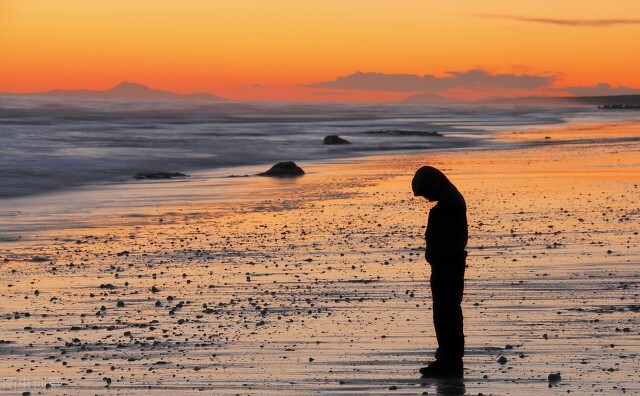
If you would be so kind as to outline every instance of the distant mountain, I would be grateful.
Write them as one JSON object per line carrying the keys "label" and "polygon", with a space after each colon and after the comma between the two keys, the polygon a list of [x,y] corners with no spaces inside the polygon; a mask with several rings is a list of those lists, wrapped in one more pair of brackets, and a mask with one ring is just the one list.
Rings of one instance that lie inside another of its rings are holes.
{"label": "distant mountain", "polygon": [[152,89],[144,85],[130,82],[123,82],[110,89],[102,91],[81,89],[79,90],[64,90],[58,89],[40,93],[24,94],[27,95],[67,97],[106,98],[111,99],[127,99],[160,100],[201,100],[224,101],[228,100],[216,95],[206,93],[184,94],[180,94],[168,91]]}
{"label": "distant mountain", "polygon": [[464,103],[465,101],[458,99],[451,98],[429,93],[424,94],[418,94],[412,95],[404,99],[401,103],[410,104],[443,104]]}

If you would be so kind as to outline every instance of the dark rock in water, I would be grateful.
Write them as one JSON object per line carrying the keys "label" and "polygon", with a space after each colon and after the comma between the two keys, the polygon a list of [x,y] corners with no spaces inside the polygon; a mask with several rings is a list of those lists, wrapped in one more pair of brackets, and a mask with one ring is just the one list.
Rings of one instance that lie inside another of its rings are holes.
{"label": "dark rock in water", "polygon": [[374,130],[365,132],[368,134],[386,135],[401,136],[414,136],[435,137],[440,137],[444,136],[441,133],[433,131],[420,131],[398,130]]}
{"label": "dark rock in water", "polygon": [[139,180],[144,179],[167,179],[183,177],[188,177],[188,175],[186,174],[175,172],[139,172],[132,177]]}
{"label": "dark rock in water", "polygon": [[337,135],[329,135],[329,136],[324,137],[323,144],[328,145],[337,145],[346,144],[350,144],[352,143],[347,140],[342,138]]}
{"label": "dark rock in water", "polygon": [[305,174],[304,170],[291,161],[285,162],[280,162],[276,164],[266,172],[260,173],[257,175],[261,176],[284,177],[294,177],[301,176]]}

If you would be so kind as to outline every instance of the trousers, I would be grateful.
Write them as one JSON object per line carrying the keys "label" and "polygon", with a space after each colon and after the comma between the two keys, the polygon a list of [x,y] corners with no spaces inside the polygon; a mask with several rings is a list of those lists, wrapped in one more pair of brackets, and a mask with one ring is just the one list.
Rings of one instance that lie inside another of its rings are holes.
{"label": "trousers", "polygon": [[433,305],[433,319],[438,345],[435,356],[438,361],[457,363],[462,360],[465,345],[463,327],[463,315],[461,305],[464,288],[464,277],[467,252],[461,255],[455,255],[445,262],[431,263],[431,275],[430,280]]}

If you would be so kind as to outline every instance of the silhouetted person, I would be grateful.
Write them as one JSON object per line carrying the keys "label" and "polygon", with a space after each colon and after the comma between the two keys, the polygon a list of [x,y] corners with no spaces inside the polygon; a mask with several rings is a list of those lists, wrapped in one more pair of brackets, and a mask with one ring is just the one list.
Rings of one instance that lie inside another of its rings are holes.
{"label": "silhouetted person", "polygon": [[430,281],[433,303],[433,317],[438,346],[435,355],[436,360],[419,371],[425,377],[462,377],[464,348],[463,319],[461,306],[464,284],[465,261],[467,254],[465,250],[468,238],[468,231],[465,201],[461,194],[442,172],[430,166],[424,166],[417,171],[412,181],[412,188],[414,195],[423,197],[430,201],[437,201],[436,205],[430,210],[425,235],[426,243],[425,258],[432,268]]}

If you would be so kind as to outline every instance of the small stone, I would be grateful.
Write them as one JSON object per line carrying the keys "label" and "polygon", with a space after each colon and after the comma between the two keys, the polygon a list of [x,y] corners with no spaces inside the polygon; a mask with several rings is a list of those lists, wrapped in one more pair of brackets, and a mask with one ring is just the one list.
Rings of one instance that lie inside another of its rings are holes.
{"label": "small stone", "polygon": [[117,301],[116,306],[119,307],[124,307],[125,305],[126,304],[122,301]]}
{"label": "small stone", "polygon": [[548,381],[551,382],[557,382],[561,380],[561,376],[560,373],[552,373],[548,375]]}
{"label": "small stone", "polygon": [[500,356],[499,360],[498,358],[498,363],[502,365],[506,364],[507,362],[507,358],[503,356]]}
{"label": "small stone", "polygon": [[33,262],[45,262],[50,261],[52,260],[48,257],[40,256],[33,256],[31,260]]}

